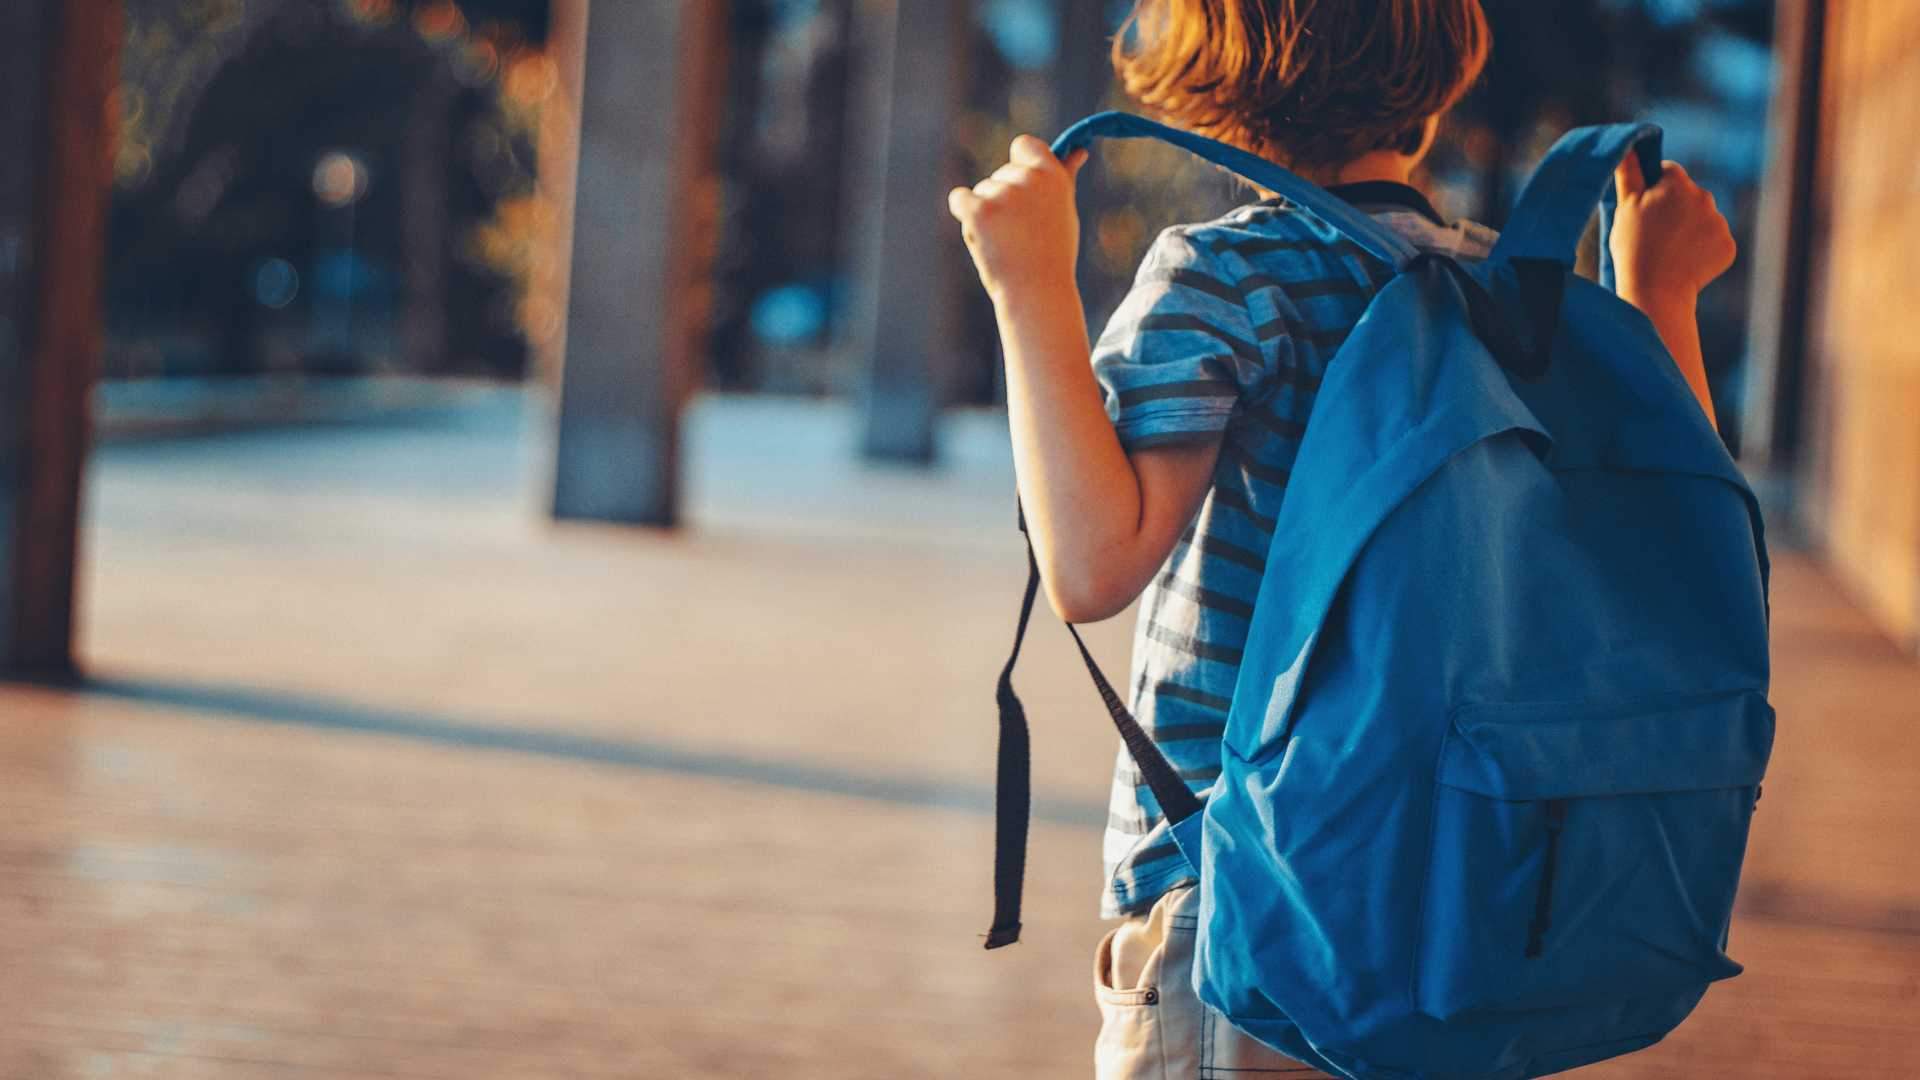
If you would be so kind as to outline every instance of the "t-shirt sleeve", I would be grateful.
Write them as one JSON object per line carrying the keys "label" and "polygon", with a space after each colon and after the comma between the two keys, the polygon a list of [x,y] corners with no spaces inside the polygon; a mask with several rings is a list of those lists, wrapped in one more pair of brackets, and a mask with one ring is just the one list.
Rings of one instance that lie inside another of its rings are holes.
{"label": "t-shirt sleeve", "polygon": [[1114,313],[1093,349],[1092,366],[1105,398],[1106,409],[1126,449],[1196,441],[1223,432],[1238,401],[1260,381],[1265,368],[1247,303],[1239,288],[1201,238],[1178,227],[1162,233],[1150,249],[1128,294]]}

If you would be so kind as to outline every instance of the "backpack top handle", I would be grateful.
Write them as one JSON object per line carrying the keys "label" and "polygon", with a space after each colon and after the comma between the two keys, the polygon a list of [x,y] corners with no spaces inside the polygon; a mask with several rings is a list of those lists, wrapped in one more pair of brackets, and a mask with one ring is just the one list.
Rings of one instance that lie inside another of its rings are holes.
{"label": "backpack top handle", "polygon": [[1617,196],[1611,175],[1629,151],[1635,153],[1648,187],[1658,183],[1663,173],[1662,129],[1653,124],[1620,124],[1575,128],[1557,141],[1528,180],[1492,254],[1500,261],[1534,261],[1559,263],[1571,270],[1581,236],[1597,202],[1601,212],[1599,254],[1600,283],[1613,289],[1616,276],[1608,243]]}
{"label": "backpack top handle", "polygon": [[1406,269],[1418,253],[1411,243],[1361,210],[1281,166],[1256,155],[1221,142],[1122,111],[1108,111],[1089,116],[1066,129],[1051,145],[1055,155],[1063,159],[1075,150],[1088,146],[1095,138],[1151,138],[1170,143],[1226,169],[1304,209],[1329,224],[1366,251],[1384,261],[1397,272]]}

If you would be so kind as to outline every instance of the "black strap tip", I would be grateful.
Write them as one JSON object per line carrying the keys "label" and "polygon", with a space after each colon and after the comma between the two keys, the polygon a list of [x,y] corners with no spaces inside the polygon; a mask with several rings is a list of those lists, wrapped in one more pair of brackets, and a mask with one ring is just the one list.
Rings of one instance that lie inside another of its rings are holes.
{"label": "black strap tip", "polygon": [[1008,926],[994,926],[986,936],[984,949],[991,950],[1016,943],[1019,939],[1021,924],[1015,923]]}

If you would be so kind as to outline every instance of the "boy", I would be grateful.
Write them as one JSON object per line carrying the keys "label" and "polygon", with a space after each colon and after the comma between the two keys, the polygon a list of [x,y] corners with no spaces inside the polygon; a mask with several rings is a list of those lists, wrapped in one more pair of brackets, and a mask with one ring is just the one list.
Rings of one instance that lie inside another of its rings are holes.
{"label": "boy", "polygon": [[[1254,203],[1210,222],[1167,229],[1150,249],[1129,294],[1091,350],[1073,274],[1078,242],[1073,183],[1086,152],[1058,162],[1042,140],[1022,135],[1003,168],[948,199],[996,312],[1005,358],[1016,473],[1050,605],[1068,622],[1104,620],[1141,597],[1134,649],[1133,712],[1197,793],[1211,785],[1250,614],[1287,479],[1328,362],[1391,271],[1322,223],[1276,199]],[[1128,94],[1164,119],[1277,161],[1360,206],[1422,248],[1465,260],[1485,258],[1496,236],[1482,225],[1445,223],[1409,181],[1443,117],[1480,75],[1490,38],[1479,0],[1376,0],[1363,4],[1296,0],[1139,0],[1115,48],[1115,64]],[[1094,975],[1104,1023],[1095,1054],[1101,1078],[1313,1073],[1238,1032],[1196,999],[1189,979],[1198,900],[1190,867],[1170,843],[1156,806],[1122,751],[1105,842],[1104,916],[1125,918],[1100,944]],[[1651,189],[1630,160],[1615,175],[1621,204],[1610,240],[1620,295],[1648,315],[1710,419],[1712,414],[1693,308],[1700,290],[1733,262],[1733,240],[1711,197],[1673,163]]]}

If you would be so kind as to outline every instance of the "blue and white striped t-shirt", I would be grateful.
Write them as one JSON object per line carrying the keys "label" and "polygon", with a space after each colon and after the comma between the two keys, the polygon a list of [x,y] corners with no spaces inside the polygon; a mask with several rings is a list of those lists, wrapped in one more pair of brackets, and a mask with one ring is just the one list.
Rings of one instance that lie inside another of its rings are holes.
{"label": "blue and white striped t-shirt", "polygon": [[[1202,224],[1175,227],[1160,235],[1093,351],[1093,364],[1118,434],[1127,450],[1219,437],[1221,449],[1212,488],[1168,560],[1141,597],[1133,650],[1131,706],[1156,743],[1196,792],[1205,792],[1220,772],[1221,740],[1261,575],[1285,486],[1328,362],[1390,274],[1389,268],[1308,213],[1271,199]],[[1175,849],[1150,792],[1123,748],[1119,753],[1103,850],[1110,882],[1101,907],[1106,917],[1143,913],[1167,890],[1194,879]],[[1468,259],[1484,258],[1496,236],[1471,221],[1445,226],[1418,192],[1399,184],[1365,183],[1333,189],[1424,249]]]}

